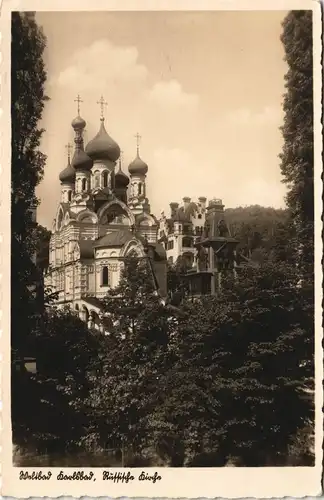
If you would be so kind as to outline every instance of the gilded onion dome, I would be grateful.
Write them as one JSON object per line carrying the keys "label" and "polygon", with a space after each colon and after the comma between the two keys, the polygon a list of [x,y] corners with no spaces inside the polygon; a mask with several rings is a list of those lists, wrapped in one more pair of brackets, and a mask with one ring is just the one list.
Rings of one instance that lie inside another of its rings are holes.
{"label": "gilded onion dome", "polygon": [[110,137],[105,128],[104,123],[104,118],[102,117],[99,131],[95,137],[88,143],[85,149],[86,154],[93,160],[108,160],[114,162],[119,158],[120,154],[120,149],[118,144]]}

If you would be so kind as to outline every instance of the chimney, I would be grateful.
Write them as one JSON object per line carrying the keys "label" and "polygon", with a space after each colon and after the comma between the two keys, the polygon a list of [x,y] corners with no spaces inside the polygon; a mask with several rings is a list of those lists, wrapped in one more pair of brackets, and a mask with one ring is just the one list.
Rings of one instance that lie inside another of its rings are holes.
{"label": "chimney", "polygon": [[189,197],[184,197],[183,200],[184,208],[185,212],[188,207],[191,200],[191,198]]}
{"label": "chimney", "polygon": [[171,214],[171,218],[173,218],[174,217],[179,206],[179,203],[175,202],[171,202],[170,205]]}

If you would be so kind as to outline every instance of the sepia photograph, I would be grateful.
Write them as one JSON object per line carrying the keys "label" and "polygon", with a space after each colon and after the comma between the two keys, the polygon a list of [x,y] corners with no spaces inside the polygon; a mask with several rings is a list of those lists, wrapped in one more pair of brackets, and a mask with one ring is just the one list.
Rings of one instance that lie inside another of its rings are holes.
{"label": "sepia photograph", "polygon": [[315,182],[315,154],[313,10],[182,10],[53,11],[29,10],[11,12],[11,173],[10,412],[13,467],[28,470],[76,468],[137,469],[150,477],[165,468],[311,468],[316,465],[315,398],[316,303],[315,284]]}

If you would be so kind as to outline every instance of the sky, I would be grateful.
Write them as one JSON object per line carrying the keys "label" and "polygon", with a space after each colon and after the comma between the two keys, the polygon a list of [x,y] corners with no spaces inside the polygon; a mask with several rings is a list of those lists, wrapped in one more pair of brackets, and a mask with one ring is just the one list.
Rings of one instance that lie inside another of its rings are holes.
{"label": "sky", "polygon": [[257,204],[283,208],[286,188],[281,180],[279,155],[282,147],[280,127],[283,121],[282,102],[284,91],[284,76],[287,70],[280,38],[285,11],[143,12],[38,12],[37,19],[48,40],[44,56],[47,73],[46,93],[51,98],[46,104],[41,125],[45,128],[41,149],[47,156],[44,178],[36,192],[42,203],[38,209],[38,222],[50,228],[60,200],[59,172],[67,165],[66,143],[73,143],[74,133],[70,123],[77,114],[76,95],[81,95],[81,115],[86,121],[85,142],[90,141],[100,128],[100,107],[97,103],[102,95],[107,103],[105,110],[105,127],[123,151],[123,169],[127,172],[128,163],[136,156],[136,132],[141,135],[140,154],[149,167],[146,183],[152,212],[158,217],[163,209],[168,215],[170,201],[180,201],[186,196],[196,199],[200,196],[221,198],[226,208]]}

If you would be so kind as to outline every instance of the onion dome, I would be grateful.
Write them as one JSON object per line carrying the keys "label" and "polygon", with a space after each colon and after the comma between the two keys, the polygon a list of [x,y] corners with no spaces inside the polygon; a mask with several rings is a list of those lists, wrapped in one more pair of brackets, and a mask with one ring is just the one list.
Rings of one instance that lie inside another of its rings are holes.
{"label": "onion dome", "polygon": [[84,129],[86,125],[86,124],[85,120],[78,115],[71,123],[72,128],[76,131],[80,131]]}
{"label": "onion dome", "polygon": [[148,170],[148,166],[140,157],[138,153],[137,152],[137,156],[129,165],[128,170],[131,175],[137,175],[135,174],[144,175],[146,174]]}
{"label": "onion dome", "polygon": [[104,124],[104,120],[105,119],[101,118],[101,123],[99,131],[95,137],[86,145],[85,151],[89,157],[93,160],[108,160],[114,162],[119,158],[120,154],[120,149],[118,145],[108,134],[105,128]]}
{"label": "onion dome", "polygon": [[67,167],[61,171],[61,172],[59,175],[59,179],[61,182],[62,183],[69,183],[73,184],[75,181],[76,173],[74,169],[69,160]]}
{"label": "onion dome", "polygon": [[115,184],[117,188],[120,187],[127,187],[129,183],[129,177],[123,172],[121,168],[121,164],[119,164],[119,169],[116,174],[115,177]]}
{"label": "onion dome", "polygon": [[72,161],[72,167],[76,170],[90,171],[93,165],[93,161],[92,160],[83,150],[78,148],[75,152]]}

